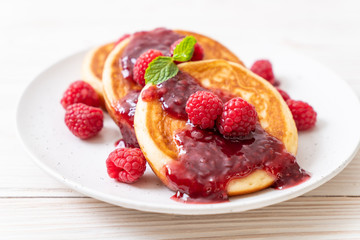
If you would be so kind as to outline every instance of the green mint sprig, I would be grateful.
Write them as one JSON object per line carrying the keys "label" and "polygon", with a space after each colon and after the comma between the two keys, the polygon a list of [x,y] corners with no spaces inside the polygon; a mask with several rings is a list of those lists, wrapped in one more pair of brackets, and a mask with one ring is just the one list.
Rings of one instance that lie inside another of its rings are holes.
{"label": "green mint sprig", "polygon": [[174,61],[183,62],[189,61],[192,57],[194,52],[194,47],[196,43],[196,39],[192,36],[186,36],[175,48],[172,57],[166,56],[160,56],[154,59],[148,66],[145,72],[145,83],[158,84],[164,82],[173,77],[177,74],[179,70],[177,66]]}
{"label": "green mint sprig", "polygon": [[164,56],[160,56],[156,58],[151,62],[146,70],[145,75],[145,82],[147,83],[158,84],[163,82],[173,77],[177,74],[179,70],[177,66],[171,57]]}
{"label": "green mint sprig", "polygon": [[188,61],[192,58],[194,51],[194,47],[196,43],[196,39],[195,38],[191,36],[187,36],[177,45],[176,46],[173,53],[173,60],[175,61],[184,62]]}

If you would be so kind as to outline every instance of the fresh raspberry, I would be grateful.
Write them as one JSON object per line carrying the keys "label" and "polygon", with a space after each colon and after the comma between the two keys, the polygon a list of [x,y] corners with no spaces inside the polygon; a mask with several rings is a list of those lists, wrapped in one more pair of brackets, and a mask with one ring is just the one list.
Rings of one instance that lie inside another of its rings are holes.
{"label": "fresh raspberry", "polygon": [[304,130],[310,129],[311,128],[315,125],[317,117],[317,114],[311,106],[305,102],[289,99],[287,103],[292,114],[297,128],[299,131]]}
{"label": "fresh raspberry", "polygon": [[272,64],[267,60],[257,60],[252,66],[250,70],[256,74],[267,80],[272,84],[275,84],[275,79],[272,68]]}
{"label": "fresh raspberry", "polygon": [[290,99],[290,96],[283,90],[277,87],[276,88],[277,90],[281,95],[285,102],[286,101]]}
{"label": "fresh raspberry", "polygon": [[99,97],[95,90],[93,89],[91,85],[81,80],[80,80],[73,82],[67,89],[64,93],[62,98],[61,101],[62,106],[66,109],[69,106],[75,103],[82,103],[89,106],[98,107],[100,106],[100,102]]}
{"label": "fresh raspberry", "polygon": [[130,34],[124,34],[123,36],[118,39],[115,43],[115,47],[116,46],[124,40],[128,38],[129,36],[130,38]]}
{"label": "fresh raspberry", "polygon": [[132,183],[136,181],[144,174],[146,167],[146,162],[145,158],[143,154],[139,148],[118,148],[111,152],[106,161],[107,171],[109,176],[121,182],[128,183]]}
{"label": "fresh raspberry", "polygon": [[214,128],[215,121],[222,111],[223,104],[221,100],[218,96],[213,93],[204,91],[198,91],[192,94],[189,98],[186,105],[186,110],[189,119],[191,123],[198,126],[203,129],[210,128]]}
{"label": "fresh raspberry", "polygon": [[[198,61],[203,59],[204,57],[204,51],[200,44],[196,43],[194,46],[194,50],[193,55],[190,61]],[[170,53],[172,57],[175,48],[183,39],[184,38],[181,38],[173,43],[170,48]]]}
{"label": "fresh raspberry", "polygon": [[82,139],[86,139],[94,136],[102,129],[103,125],[103,113],[101,109],[93,107],[81,103],[77,103],[67,107],[65,115],[65,122],[70,131],[76,136]]}
{"label": "fresh raspberry", "polygon": [[145,72],[146,70],[151,61],[153,61],[156,57],[164,55],[160,52],[160,51],[152,49],[151,49],[140,55],[138,59],[136,60],[133,71],[133,77],[134,81],[138,83],[139,85],[144,86],[145,84],[145,78],[144,80]]}
{"label": "fresh raspberry", "polygon": [[222,114],[218,122],[218,128],[221,134],[222,134],[226,137],[230,137],[230,138],[234,137],[245,136],[255,129],[255,127],[257,120],[257,113],[254,106],[239,97],[232,99],[225,103]]}

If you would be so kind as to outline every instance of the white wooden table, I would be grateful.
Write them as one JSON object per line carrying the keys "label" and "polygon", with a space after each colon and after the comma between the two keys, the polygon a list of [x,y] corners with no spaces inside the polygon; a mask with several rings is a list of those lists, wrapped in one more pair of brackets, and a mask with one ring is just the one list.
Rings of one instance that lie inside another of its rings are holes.
{"label": "white wooden table", "polygon": [[284,0],[268,1],[130,1],[66,1],[24,1],[0,1],[0,172],[0,239],[137,239],[141,238],[158,239],[181,239],[194,238],[218,239],[261,238],[276,239],[360,239],[360,152],[344,171],[327,183],[315,190],[295,199],[265,208],[242,213],[208,216],[176,216],[141,212],[114,206],[89,198],[71,190],[56,181],[36,166],[22,148],[16,135],[15,124],[16,103],[26,85],[41,71],[52,63],[79,50],[115,39],[123,33],[162,26],[199,31],[214,37],[226,45],[233,46],[237,43],[254,45],[266,42],[299,51],[323,63],[345,79],[360,98],[360,1],[288,1]]}

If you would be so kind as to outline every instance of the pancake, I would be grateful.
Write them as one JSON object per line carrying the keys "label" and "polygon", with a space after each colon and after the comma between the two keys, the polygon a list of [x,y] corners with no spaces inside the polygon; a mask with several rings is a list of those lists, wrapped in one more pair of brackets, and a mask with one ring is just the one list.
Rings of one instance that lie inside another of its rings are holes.
{"label": "pancake", "polygon": [[101,100],[103,107],[104,105],[102,77],[105,61],[111,51],[114,49],[115,43],[109,43],[104,45],[103,45],[91,50],[86,56],[83,63],[82,70],[82,76],[83,80],[89,83],[95,90],[98,94]]}
{"label": "pancake", "polygon": [[[86,56],[83,63],[82,70],[82,76],[83,80],[89,83],[96,91],[100,97],[100,98],[104,107],[103,85],[102,82],[102,77],[105,61],[108,56],[115,46],[115,41],[95,48],[89,51]],[[197,40],[201,44],[205,51],[204,59],[225,59],[243,64],[232,52],[227,49],[222,45],[216,41],[197,33],[180,30],[174,30],[179,34],[185,36],[190,35],[194,36]],[[220,51],[215,51],[212,49],[220,49]]]}
{"label": "pancake", "polygon": [[[298,137],[296,127],[290,111],[280,94],[277,91],[269,82],[256,75],[244,67],[240,64],[221,60],[207,60],[205,61],[191,62],[178,64],[180,71],[188,74],[192,77],[196,79],[201,86],[207,89],[217,89],[235,96],[241,97],[253,105],[258,113],[259,123],[266,133],[281,141],[289,154],[296,155]],[[154,172],[162,181],[168,187],[173,190],[178,190],[169,182],[169,178],[166,175],[166,166],[175,162],[179,156],[179,147],[177,142],[175,136],[181,130],[187,127],[186,120],[180,120],[173,117],[166,113],[158,99],[146,101],[139,97],[136,109],[134,122],[135,132],[141,149]],[[226,187],[227,193],[230,196],[255,192],[268,187],[272,185],[277,177],[262,169],[258,169],[244,177],[236,178],[229,181]],[[148,88],[155,88],[148,83],[142,91],[141,96],[145,96]]]}
{"label": "pancake", "polygon": [[[104,65],[102,78],[103,84],[103,91],[106,108],[111,117],[120,128],[124,139],[129,142],[129,146],[137,146],[135,135],[133,132],[132,120],[134,108],[131,108],[136,104],[134,99],[135,93],[141,91],[142,87],[130,79],[123,76],[125,71],[121,63],[121,59],[129,44],[134,38],[135,33],[131,37],[124,40],[113,49],[108,56]],[[202,47],[204,51],[204,59],[214,59],[216,58],[223,59],[235,62],[239,64],[243,64],[233,53],[220,43],[208,37],[192,32],[180,30],[173,30],[177,35],[173,38],[177,40],[182,37],[188,35],[194,36]],[[132,102],[126,105],[131,105],[129,109],[123,109],[122,104],[125,102]],[[174,41],[168,41],[166,51]],[[172,31],[163,29],[156,29],[151,32],[158,31]],[[130,99],[125,99],[125,97],[129,97],[129,93],[133,93]],[[142,34],[146,32],[140,32],[138,34]],[[129,114],[125,112],[129,110]],[[146,48],[143,52],[147,50]]]}

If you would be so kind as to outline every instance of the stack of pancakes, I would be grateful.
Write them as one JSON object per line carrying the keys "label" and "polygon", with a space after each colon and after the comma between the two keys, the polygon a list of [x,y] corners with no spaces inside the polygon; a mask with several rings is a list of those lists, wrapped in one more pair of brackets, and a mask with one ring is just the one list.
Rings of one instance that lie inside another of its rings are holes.
{"label": "stack of pancakes", "polygon": [[[244,67],[242,62],[229,50],[221,44],[210,38],[196,33],[179,30],[173,30],[183,36],[189,35],[194,36],[204,50],[204,60],[200,61],[182,63],[178,65],[179,69],[195,78],[201,86],[207,89],[219,89],[243,98],[254,106],[258,114],[260,124],[265,131],[282,142],[289,153],[296,155],[298,137],[296,127],[290,111],[280,94],[269,82],[256,75]],[[164,112],[158,100],[146,102],[139,96],[134,119],[134,128],[139,145],[154,173],[168,186],[168,181],[165,174],[164,166],[177,159],[179,153],[174,138],[174,134],[185,127],[186,121],[173,118]],[[92,85],[101,97],[108,112],[117,124],[121,124],[121,120],[116,113],[115,104],[120,101],[129,93],[135,91],[143,91],[149,87],[148,85],[143,88],[134,82],[123,78],[121,60],[122,54],[132,39],[132,36],[118,44],[110,43],[93,50],[86,57],[83,68],[83,78]],[[231,180],[227,186],[228,195],[238,195],[258,191],[272,185],[276,178],[263,170],[257,170],[245,177]]]}

